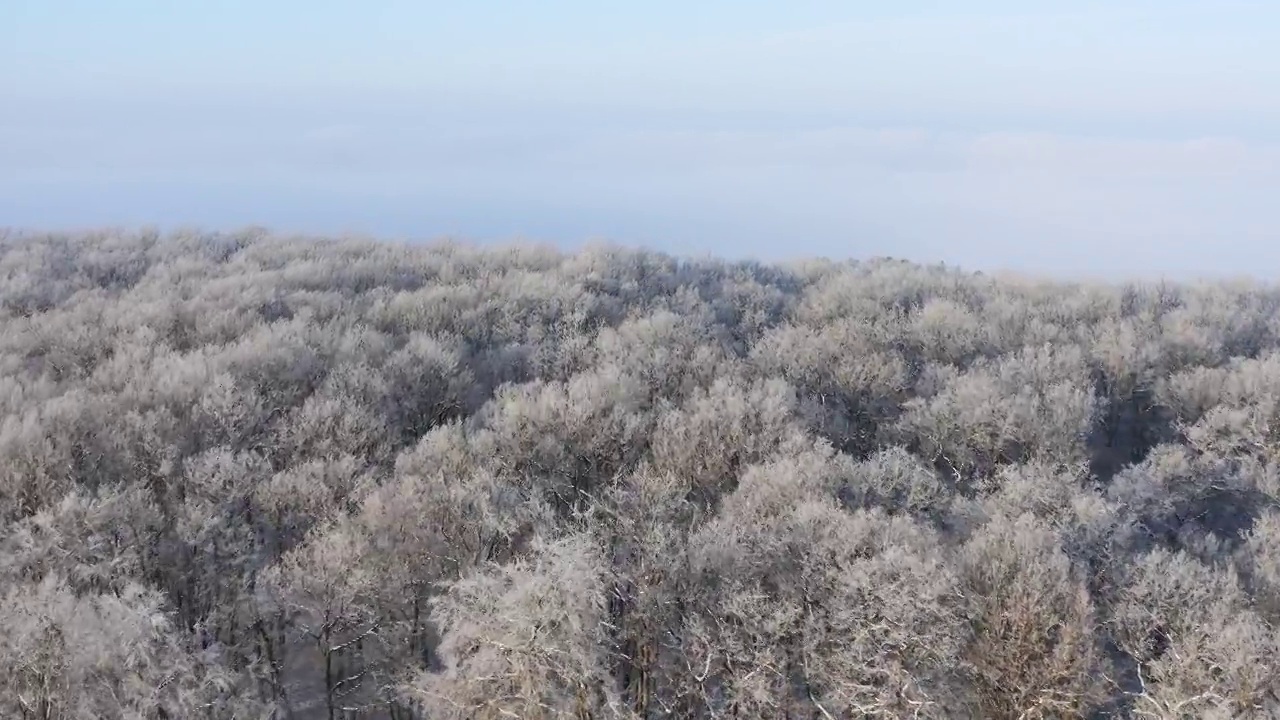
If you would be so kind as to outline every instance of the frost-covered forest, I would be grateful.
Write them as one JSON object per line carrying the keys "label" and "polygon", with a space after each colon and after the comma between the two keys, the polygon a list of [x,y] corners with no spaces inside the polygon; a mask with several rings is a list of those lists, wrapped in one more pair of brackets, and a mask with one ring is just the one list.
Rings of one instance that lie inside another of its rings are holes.
{"label": "frost-covered forest", "polygon": [[569,254],[534,246],[489,247],[276,237],[257,232],[159,235],[139,231],[50,236],[11,232],[0,248],[0,717],[28,720],[654,718],[1280,718],[1280,288],[1246,284],[1077,284],[988,275],[890,260],[777,264],[689,259],[602,245]]}

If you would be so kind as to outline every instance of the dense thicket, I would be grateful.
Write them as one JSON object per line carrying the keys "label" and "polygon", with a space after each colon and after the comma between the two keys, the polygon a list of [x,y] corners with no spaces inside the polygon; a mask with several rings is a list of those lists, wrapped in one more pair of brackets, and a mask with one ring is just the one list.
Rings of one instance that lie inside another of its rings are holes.
{"label": "dense thicket", "polygon": [[606,246],[567,255],[545,248],[290,239],[242,234],[9,236],[0,245],[0,717],[32,719],[255,718],[1077,718],[1280,718],[1280,289],[1244,284],[1050,284],[887,260],[770,265],[676,258]]}

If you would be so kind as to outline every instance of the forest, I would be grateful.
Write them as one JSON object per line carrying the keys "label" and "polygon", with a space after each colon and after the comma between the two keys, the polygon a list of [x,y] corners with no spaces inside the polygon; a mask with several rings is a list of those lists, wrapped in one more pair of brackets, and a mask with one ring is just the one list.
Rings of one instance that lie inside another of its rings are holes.
{"label": "forest", "polygon": [[972,272],[887,258],[763,262],[681,257],[604,243],[569,251],[533,244],[493,245],[291,236],[250,228],[234,232],[115,230],[56,233],[8,231],[0,241],[0,717],[28,720],[806,719],[1280,718],[1280,288],[1260,281],[1098,283]]}

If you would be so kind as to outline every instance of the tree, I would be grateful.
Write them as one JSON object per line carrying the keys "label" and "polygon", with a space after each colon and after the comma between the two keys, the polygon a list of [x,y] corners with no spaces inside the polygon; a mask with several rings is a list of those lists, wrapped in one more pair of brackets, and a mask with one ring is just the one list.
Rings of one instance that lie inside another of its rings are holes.
{"label": "tree", "polygon": [[579,535],[538,543],[529,557],[503,565],[492,565],[454,583],[436,606],[444,637],[440,650],[446,664],[442,672],[421,674],[405,689],[432,717],[485,720],[495,718],[624,717],[608,674],[605,567],[599,547],[590,536]]}
{"label": "tree", "polygon": [[964,713],[963,685],[957,672],[965,632],[956,577],[945,568],[933,534],[907,517],[890,518],[880,511],[841,511],[831,494],[831,475],[838,475],[839,462],[820,453],[797,461],[780,460],[749,469],[716,518],[690,538],[693,568],[702,585],[694,618],[683,633],[688,671],[700,682],[703,702],[698,716],[805,717],[897,716],[952,717]]}
{"label": "tree", "polygon": [[377,578],[363,562],[368,555],[367,539],[341,526],[317,533],[309,542],[287,553],[280,562],[263,571],[259,581],[261,611],[266,619],[276,615],[284,631],[283,641],[263,638],[274,645],[268,657],[273,660],[272,677],[277,695],[289,713],[318,714],[331,720],[379,702],[392,680],[382,675],[378,661],[383,654],[380,616],[374,604]]}
{"label": "tree", "polygon": [[11,586],[0,600],[0,707],[6,717],[36,720],[66,720],[197,717],[235,717],[263,710],[235,689],[229,675],[218,665],[216,652],[196,653],[186,647],[182,636],[162,610],[162,597],[135,584],[125,586],[119,594],[76,595],[55,575],[34,584]]}
{"label": "tree", "polygon": [[1249,607],[1232,571],[1221,571],[1204,565],[1186,555],[1158,549],[1139,559],[1130,581],[1116,602],[1111,622],[1117,643],[1136,663],[1137,689],[1132,693],[1134,713],[1138,717],[1171,718],[1220,717],[1271,717],[1280,711],[1280,660],[1280,635]]}
{"label": "tree", "polygon": [[1086,716],[1105,699],[1108,669],[1097,631],[1098,616],[1083,581],[1076,576],[1054,533],[1027,513],[1015,519],[995,517],[960,549],[958,560],[962,591],[969,602],[963,616],[968,618],[972,635],[963,657],[971,669],[978,716],[988,718],[1041,718]]}

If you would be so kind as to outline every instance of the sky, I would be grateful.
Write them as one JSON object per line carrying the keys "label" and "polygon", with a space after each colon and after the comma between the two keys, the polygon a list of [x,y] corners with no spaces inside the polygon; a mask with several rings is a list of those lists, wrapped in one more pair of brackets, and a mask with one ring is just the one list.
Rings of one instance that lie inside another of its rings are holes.
{"label": "sky", "polygon": [[951,1],[698,0],[621,3],[579,0],[440,2],[401,0],[0,0],[0,222],[0,226],[49,229],[149,225],[229,229],[257,224],[284,232],[365,234],[397,239],[538,240],[573,247],[589,240],[606,240],[682,254],[759,258],[891,256],[981,269],[1106,276],[1280,275],[1280,4],[1269,0]]}

